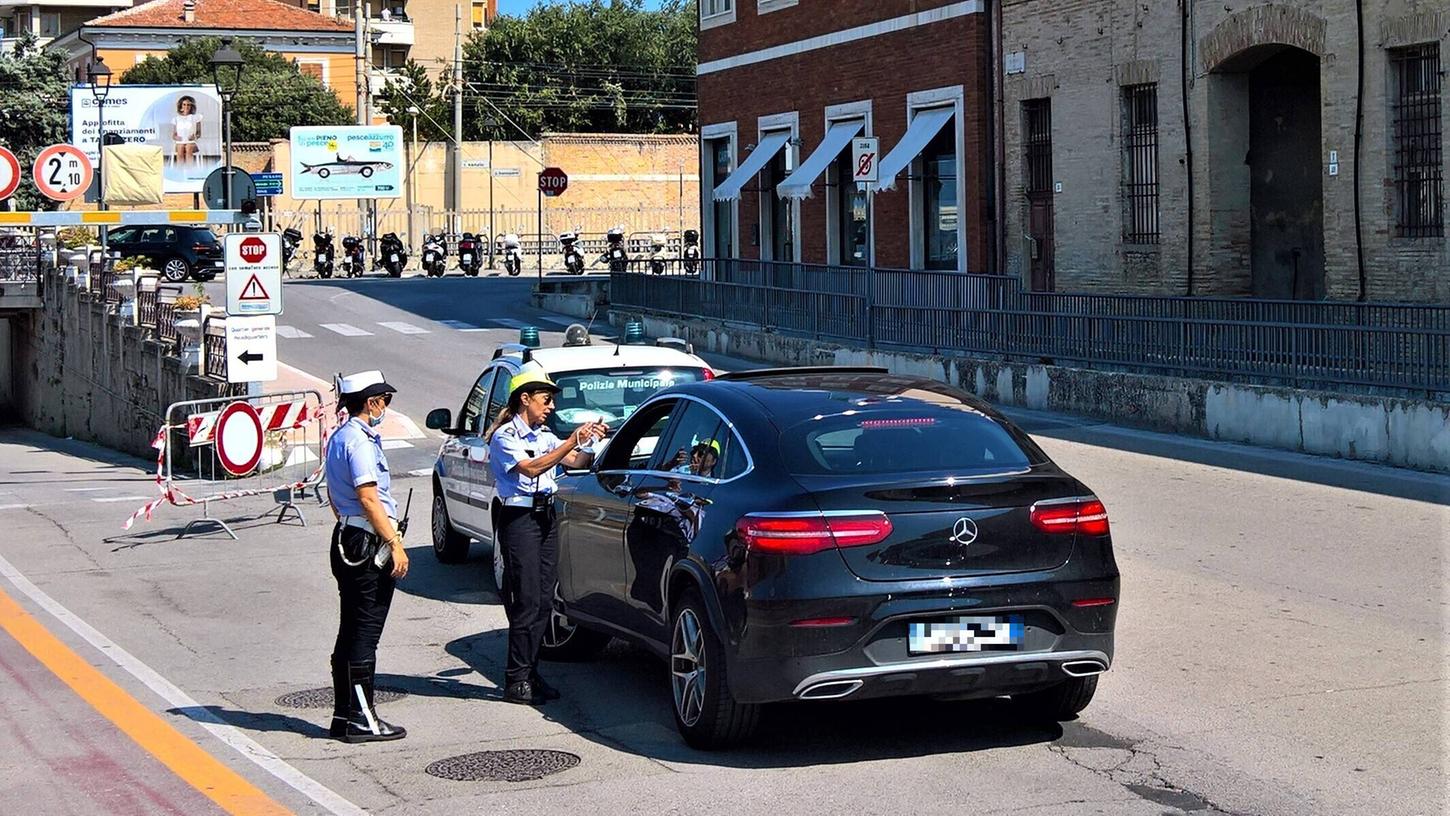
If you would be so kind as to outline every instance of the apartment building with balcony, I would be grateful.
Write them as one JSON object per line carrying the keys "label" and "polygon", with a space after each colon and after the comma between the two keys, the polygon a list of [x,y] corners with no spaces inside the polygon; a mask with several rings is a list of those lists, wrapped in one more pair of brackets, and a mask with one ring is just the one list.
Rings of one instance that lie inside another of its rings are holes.
{"label": "apartment building with balcony", "polygon": [[290,0],[298,5],[320,14],[345,21],[352,26],[359,15],[364,17],[370,43],[370,85],[375,92],[381,90],[390,74],[403,66],[410,59],[422,65],[435,75],[444,75],[451,71],[454,51],[456,17],[461,16],[462,36],[466,39],[472,32],[485,29],[497,15],[497,0]]}
{"label": "apartment building with balcony", "polygon": [[0,0],[0,42],[0,51],[9,51],[26,32],[36,37],[40,45],[45,45],[64,34],[74,30],[91,19],[128,9],[148,0],[111,0],[105,3],[92,0]]}

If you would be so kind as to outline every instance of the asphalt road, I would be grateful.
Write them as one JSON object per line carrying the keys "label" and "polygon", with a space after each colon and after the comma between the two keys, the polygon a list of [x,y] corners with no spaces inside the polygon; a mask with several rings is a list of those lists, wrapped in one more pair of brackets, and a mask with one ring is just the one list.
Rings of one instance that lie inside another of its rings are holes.
{"label": "asphalt road", "polygon": [[[413,573],[401,585],[380,653],[381,682],[407,693],[381,710],[411,731],[400,743],[348,747],[322,738],[328,711],[279,705],[283,694],[326,685],[337,598],[326,564],[327,510],[304,505],[309,527],[272,522],[267,499],[212,508],[238,523],[240,543],[211,534],[174,539],[196,510],[169,507],[124,535],[119,524],[153,487],[145,463],[26,432],[0,433],[0,589],[78,654],[230,769],[294,812],[375,813],[666,813],[1361,814],[1436,814],[1446,812],[1446,545],[1450,538],[1450,478],[1135,431],[1056,415],[1016,413],[1050,454],[1097,491],[1110,509],[1123,584],[1116,663],[1081,719],[1057,728],[1023,727],[1001,704],[910,700],[773,707],[757,745],[724,755],[694,752],[680,743],[670,719],[665,666],[620,645],[595,663],[545,666],[566,698],[536,711],[499,702],[505,628],[482,544],[462,567],[437,565],[422,534],[412,536]],[[283,323],[306,335],[282,340],[281,359],[312,375],[376,365],[403,389],[394,406],[417,418],[436,405],[455,407],[497,342],[515,339],[519,323],[551,324],[525,304],[522,280],[288,282]],[[0,629],[0,797],[23,813],[116,812],[192,812],[172,773],[49,680],[30,652]],[[429,764],[472,751],[545,748],[578,755],[578,767],[528,782],[459,782],[428,775]],[[113,788],[124,774],[146,781],[173,805],[116,807]],[[407,439],[388,456],[428,464],[435,439]],[[69,614],[124,650],[129,662],[76,633]],[[109,776],[68,773],[65,769],[110,756],[121,768]],[[168,687],[138,679],[138,664],[166,680]],[[399,486],[426,489],[426,479],[404,477]],[[339,333],[322,325],[348,325],[369,334]]]}

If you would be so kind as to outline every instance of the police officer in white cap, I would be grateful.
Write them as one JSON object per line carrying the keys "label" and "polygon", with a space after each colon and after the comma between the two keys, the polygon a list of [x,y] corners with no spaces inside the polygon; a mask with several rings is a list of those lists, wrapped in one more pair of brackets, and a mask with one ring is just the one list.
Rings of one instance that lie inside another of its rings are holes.
{"label": "police officer in white cap", "polygon": [[374,680],[377,646],[388,614],[396,580],[405,577],[409,565],[397,519],[397,504],[390,492],[390,476],[378,430],[395,390],[378,371],[365,371],[339,379],[339,399],[350,418],[329,437],[325,457],[325,472],[331,506],[337,518],[330,549],[330,561],[340,597],[340,623],[331,661],[335,700],[330,736],[351,743],[402,739],[407,732],[378,718],[374,705]]}
{"label": "police officer in white cap", "polygon": [[502,546],[505,560],[503,597],[509,622],[505,700],[533,706],[560,695],[538,675],[536,664],[550,615],[557,576],[558,546],[554,498],[557,467],[588,468],[593,454],[579,449],[603,438],[609,429],[603,422],[586,422],[562,441],[545,425],[559,390],[536,361],[526,363],[511,380],[509,402],[486,434],[490,451],[490,464],[503,505],[498,521],[496,543]]}

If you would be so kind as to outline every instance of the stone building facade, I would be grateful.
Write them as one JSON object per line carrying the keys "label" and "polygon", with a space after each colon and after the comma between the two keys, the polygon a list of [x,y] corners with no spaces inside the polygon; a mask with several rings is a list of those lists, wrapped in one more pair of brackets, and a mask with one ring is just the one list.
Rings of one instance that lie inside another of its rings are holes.
{"label": "stone building facade", "polygon": [[1446,241],[1444,52],[1450,32],[1450,0],[1285,0],[1281,2],[1142,2],[1138,0],[1001,0],[1003,174],[1006,269],[1038,289],[1450,303],[1450,247]]}

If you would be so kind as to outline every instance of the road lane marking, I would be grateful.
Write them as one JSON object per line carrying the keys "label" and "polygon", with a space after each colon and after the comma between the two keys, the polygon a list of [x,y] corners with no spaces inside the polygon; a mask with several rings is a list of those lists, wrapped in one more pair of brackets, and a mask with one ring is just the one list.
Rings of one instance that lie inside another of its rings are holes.
{"label": "road lane marking", "polygon": [[381,447],[386,450],[391,450],[409,448],[414,447],[412,443],[403,439],[386,439],[381,442]]}
{"label": "road lane marking", "polygon": [[308,339],[314,336],[291,325],[278,325],[276,328],[276,334],[285,339]]}
{"label": "road lane marking", "polygon": [[408,476],[419,477],[429,476],[433,473],[432,469],[426,468],[422,469],[417,469],[406,472]]}
{"label": "road lane marking", "polygon": [[344,336],[371,336],[373,333],[348,324],[338,323],[319,324],[323,328]]}
{"label": "road lane marking", "polygon": [[0,510],[26,509],[32,506],[31,504],[17,503],[15,504],[8,504],[0,505]]}
{"label": "road lane marking", "polygon": [[[368,816],[362,809],[306,775],[198,703],[186,693],[67,609],[30,581],[4,557],[0,555],[0,574],[41,608],[149,688],[162,699],[267,772],[304,795],[335,816]],[[28,619],[31,631],[50,640],[63,656],[70,656],[66,672],[50,669],[89,703],[135,740],[135,736],[88,696],[113,690],[121,703],[154,719],[155,725],[171,730],[177,739],[194,750],[200,760],[189,757],[181,770],[147,748],[181,777],[227,809],[217,795],[222,788],[201,788],[191,777],[214,766],[250,787],[244,780],[139,703],[47,631],[4,593],[0,590],[0,625],[37,658],[41,657],[11,625],[22,626]],[[259,798],[253,808],[230,813],[290,813],[254,788]]]}
{"label": "road lane marking", "polygon": [[146,501],[155,498],[154,494],[148,495],[133,495],[114,497],[95,498],[91,501],[101,503],[115,503],[133,501]]}
{"label": "road lane marking", "polygon": [[517,320],[505,318],[493,318],[484,322],[492,323],[503,327],[515,329],[521,329],[531,325]]}
{"label": "road lane marking", "polygon": [[403,334],[425,334],[430,333],[429,330],[404,322],[398,321],[390,321],[388,322],[380,322],[378,325]]}
{"label": "road lane marking", "polygon": [[84,488],[67,488],[65,492],[98,492],[113,489],[106,487],[88,487]]}
{"label": "road lane marking", "polygon": [[472,324],[456,320],[440,320],[435,322],[456,330],[468,332],[475,332],[486,331],[488,330]]}

